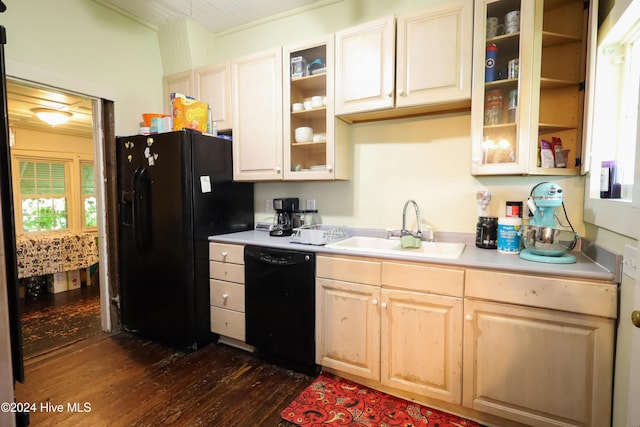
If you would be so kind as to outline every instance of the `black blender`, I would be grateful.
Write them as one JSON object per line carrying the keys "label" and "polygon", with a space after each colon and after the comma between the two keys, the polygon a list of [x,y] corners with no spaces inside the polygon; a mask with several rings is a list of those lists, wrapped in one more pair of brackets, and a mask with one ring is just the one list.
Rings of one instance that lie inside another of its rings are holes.
{"label": "black blender", "polygon": [[274,224],[270,230],[270,236],[289,236],[293,234],[293,230],[295,226],[294,221],[294,213],[299,211],[299,198],[277,198],[273,200],[273,205],[275,212],[275,217]]}

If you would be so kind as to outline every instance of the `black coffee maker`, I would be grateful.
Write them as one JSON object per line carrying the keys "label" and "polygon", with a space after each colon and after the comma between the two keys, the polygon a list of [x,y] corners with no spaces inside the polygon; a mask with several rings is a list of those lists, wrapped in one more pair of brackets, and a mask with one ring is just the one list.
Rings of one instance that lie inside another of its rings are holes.
{"label": "black coffee maker", "polygon": [[293,232],[295,226],[294,221],[294,213],[299,212],[299,198],[277,198],[273,200],[273,205],[275,212],[275,220],[270,232],[270,236],[290,236]]}

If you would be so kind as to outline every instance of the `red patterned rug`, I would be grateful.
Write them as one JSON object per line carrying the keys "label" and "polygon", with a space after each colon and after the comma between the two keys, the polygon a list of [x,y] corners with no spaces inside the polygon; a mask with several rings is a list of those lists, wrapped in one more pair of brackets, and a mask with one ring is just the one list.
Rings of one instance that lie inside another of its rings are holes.
{"label": "red patterned rug", "polygon": [[304,427],[339,426],[359,427],[363,426],[372,427],[389,427],[393,426],[406,427],[443,427],[480,426],[475,422],[471,421],[395,397],[386,394],[333,375],[323,373],[304,390],[290,405],[281,412],[281,417],[285,420]]}

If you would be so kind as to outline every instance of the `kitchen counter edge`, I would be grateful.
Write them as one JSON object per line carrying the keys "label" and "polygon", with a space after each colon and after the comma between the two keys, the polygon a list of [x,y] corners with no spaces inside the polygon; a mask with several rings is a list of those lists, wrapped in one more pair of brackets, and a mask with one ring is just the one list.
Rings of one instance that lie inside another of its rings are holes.
{"label": "kitchen counter edge", "polygon": [[326,254],[384,259],[390,259],[440,265],[446,265],[467,268],[476,268],[528,274],[560,276],[593,280],[615,281],[615,274],[578,251],[571,252],[576,256],[577,261],[573,264],[556,264],[530,261],[522,259],[518,255],[500,253],[495,250],[477,248],[474,243],[465,242],[465,249],[459,258],[455,259],[427,258],[410,255],[412,254],[386,255],[378,253],[362,251],[346,251],[327,248],[323,246],[301,244],[293,241],[292,237],[275,237],[264,231],[250,230],[239,232],[211,236],[207,239],[211,242],[262,246],[274,248],[312,252],[319,254]]}

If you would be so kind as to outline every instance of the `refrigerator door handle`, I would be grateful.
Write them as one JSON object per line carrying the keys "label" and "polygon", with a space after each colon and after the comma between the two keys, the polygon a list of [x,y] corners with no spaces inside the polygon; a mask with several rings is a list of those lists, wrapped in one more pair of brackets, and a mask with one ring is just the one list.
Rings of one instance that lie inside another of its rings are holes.
{"label": "refrigerator door handle", "polygon": [[135,170],[133,178],[133,197],[132,210],[134,239],[137,250],[142,253],[146,252],[150,245],[152,240],[151,225],[151,202],[150,198],[151,192],[150,190],[151,182],[147,168],[142,167]]}

